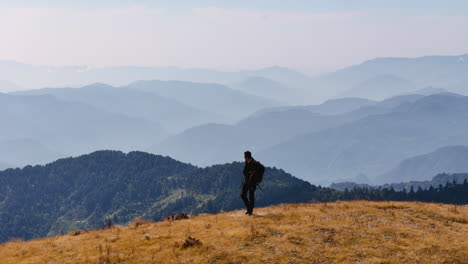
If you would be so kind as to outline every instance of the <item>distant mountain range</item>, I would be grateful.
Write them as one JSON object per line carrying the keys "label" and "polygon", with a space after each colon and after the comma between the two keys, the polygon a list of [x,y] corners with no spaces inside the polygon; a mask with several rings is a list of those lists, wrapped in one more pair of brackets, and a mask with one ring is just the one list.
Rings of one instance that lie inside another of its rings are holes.
{"label": "distant mountain range", "polygon": [[[0,172],[0,243],[13,238],[28,239],[66,233],[72,230],[102,227],[109,218],[114,223],[125,223],[138,218],[158,220],[179,212],[192,213],[208,213],[244,208],[239,196],[242,179],[243,163],[234,163],[201,168],[179,162],[168,157],[157,156],[139,152],[124,153],[116,151],[101,151],[74,158],[61,159],[45,166],[28,166],[22,169],[11,169]],[[264,206],[281,203],[300,202],[309,202],[320,197],[319,190],[305,181],[300,180],[278,169],[267,168],[263,186],[264,192],[257,192],[257,206]]]}
{"label": "distant mountain range", "polygon": [[57,67],[33,65],[11,61],[0,61],[0,76],[9,76],[6,80],[28,88],[57,87],[71,86],[74,87],[84,86],[93,83],[107,83],[116,86],[123,86],[139,80],[174,80],[205,83],[210,83],[231,84],[240,82],[253,76],[260,77],[291,87],[304,88],[311,81],[310,77],[296,71],[283,67],[276,66],[255,70],[226,71],[207,69],[168,67],[140,67],[132,66],[110,67],[93,68],[86,66],[73,66]]}
{"label": "distant mountain range", "polygon": [[456,56],[430,56],[414,58],[378,58],[345,68],[332,73],[325,74],[315,79],[312,85],[318,96],[323,98],[332,97],[362,97],[366,98],[379,99],[403,93],[411,93],[429,86],[443,88],[453,92],[468,95],[468,78],[466,73],[468,72],[468,54]]}
{"label": "distant mountain range", "polygon": [[450,145],[468,145],[468,97],[449,94],[438,94],[424,97],[415,101],[402,104],[391,111],[384,113],[371,115],[347,124],[299,136],[264,150],[259,154],[266,163],[286,169],[299,176],[312,182],[323,181],[332,181],[338,177],[352,176],[364,174],[372,178],[394,167],[403,159],[430,152],[438,148]]}
{"label": "distant mountain range", "polygon": [[[249,149],[261,160],[268,164],[287,169],[302,178],[315,183],[325,184],[340,178],[352,178],[363,174],[372,180],[396,166],[403,159],[430,152],[437,148],[452,145],[468,143],[468,134],[462,132],[467,130],[468,98],[454,94],[443,93],[429,96],[417,95],[405,95],[378,102],[356,99],[342,99],[316,106],[275,108],[261,111],[234,125],[209,124],[189,129],[150,148],[151,152],[170,156],[199,165],[206,165],[237,160],[245,150]],[[345,111],[347,106],[351,111],[335,115],[330,114]],[[343,107],[330,108],[330,104],[338,106],[341,100]],[[328,115],[318,114],[311,111],[326,113]]]}
{"label": "distant mountain range", "polygon": [[79,87],[98,82],[110,84],[114,86],[124,86],[139,80],[173,80],[204,83],[219,83],[251,94],[270,99],[291,104],[317,104],[331,98],[352,97],[360,97],[379,100],[400,94],[413,92],[428,87],[438,87],[449,91],[467,95],[468,78],[466,73],[468,69],[468,54],[457,56],[430,56],[414,58],[379,58],[371,60],[313,78],[288,68],[276,66],[256,70],[226,71],[203,69],[185,69],[174,67],[132,67],[128,66],[120,67],[92,68],[85,66],[53,67],[31,65],[8,61],[0,61],[0,76],[8,76],[5,80],[16,85],[29,88],[56,87]]}
{"label": "distant mountain range", "polygon": [[[0,142],[19,142],[31,139],[30,155],[19,151],[29,149],[19,145],[16,157],[0,156],[0,162],[16,166],[48,160],[58,153],[65,156],[80,154],[99,149],[146,150],[175,157],[188,162],[205,165],[236,160],[245,149],[250,149],[267,162],[286,168],[307,180],[323,183],[336,179],[354,178],[359,175],[372,179],[395,167],[404,159],[428,153],[440,147],[466,144],[465,139],[461,132],[465,108],[456,106],[463,100],[448,92],[453,91],[468,94],[467,55],[455,56],[433,56],[417,58],[378,58],[315,78],[311,78],[294,70],[277,66],[256,70],[230,72],[199,69],[136,67],[115,67],[107,68],[35,66],[13,62],[0,61],[1,87],[19,87],[72,86],[81,88],[50,88],[17,92],[12,94],[0,94],[1,98],[15,98],[0,108],[7,112],[0,117],[7,127],[0,135]],[[113,86],[100,83],[84,86],[79,85],[97,81],[119,85]],[[319,104],[310,104],[341,95],[348,97],[329,100]],[[387,139],[392,144],[389,148],[383,145]],[[375,155],[381,147],[385,155]],[[437,139],[431,143],[429,134]],[[441,126],[447,126],[447,131],[441,131]],[[42,106],[47,99],[51,105]]]}
{"label": "distant mountain range", "polygon": [[[189,129],[177,135],[171,137],[147,150],[153,153],[167,155],[171,156],[177,159],[204,166],[224,162],[229,162],[233,160],[237,160],[245,150],[249,149],[252,151],[257,152],[305,133],[331,128],[361,117],[359,114],[352,116],[327,116],[318,114],[310,111],[303,107],[288,107],[283,110],[278,111],[269,109],[253,115],[241,121],[234,125],[214,124],[207,124]],[[342,99],[343,103],[349,99]]]}
{"label": "distant mountain range", "polygon": [[410,180],[422,181],[428,179],[434,175],[442,173],[459,173],[468,172],[468,146],[450,146],[441,148],[440,148],[430,153],[417,156],[406,159],[400,162],[398,166],[388,172],[377,177],[376,182],[402,182]]}
{"label": "distant mountain range", "polygon": [[[0,135],[0,144],[8,144],[0,152],[0,161],[7,166],[22,166],[28,164],[41,164],[64,156],[81,154],[100,149],[133,150],[143,150],[161,141],[169,135],[199,125],[212,122],[232,123],[262,108],[275,105],[272,101],[238,91],[219,84],[208,84],[174,81],[140,81],[125,87],[114,87],[99,83],[79,88],[49,88],[23,91],[7,94],[0,94],[1,109],[5,112],[0,118],[6,127]],[[17,146],[11,143],[16,142]]]}
{"label": "distant mountain range", "polygon": [[[345,98],[328,101],[320,105],[304,106],[293,106],[266,108],[255,113],[234,125],[216,124],[208,124],[192,128],[169,138],[147,150],[153,153],[168,155],[178,159],[200,165],[208,165],[235,160],[247,149],[257,152],[303,134],[333,127],[357,120],[368,115],[385,113],[397,106],[396,99],[391,99],[379,102],[356,98]],[[402,103],[406,100],[414,100],[415,95],[399,97],[398,102]]]}
{"label": "distant mountain range", "polygon": [[[138,81],[127,86],[128,88],[142,91],[160,96],[179,102],[196,109],[200,109],[205,112],[210,113],[214,116],[218,115],[218,118],[211,118],[210,122],[220,122],[227,123],[236,122],[255,111],[267,107],[278,105],[278,103],[271,100],[232,89],[223,85],[212,83],[199,83],[176,81],[164,81],[155,80],[151,81]],[[167,111],[167,117],[175,119],[171,111]],[[189,128],[195,125],[185,125],[185,128]],[[186,123],[192,123],[188,117]],[[200,121],[198,125],[202,124]],[[209,121],[203,122],[208,123]]]}
{"label": "distant mountain range", "polygon": [[55,160],[58,156],[82,154],[99,149],[115,149],[130,150],[146,148],[151,142],[155,143],[163,139],[167,134],[159,124],[126,116],[118,113],[113,113],[85,104],[60,100],[50,95],[18,95],[0,94],[0,122],[2,126],[0,136],[0,161],[17,166],[40,163]]}
{"label": "distant mountain range", "polygon": [[[339,179],[352,179],[360,175],[381,183],[400,179],[381,175],[397,166],[402,160],[431,152],[438,148],[450,145],[468,145],[468,139],[465,132],[467,98],[460,95],[445,93],[428,96],[420,95],[403,95],[380,101],[352,98],[330,100],[320,105],[305,106],[267,107],[232,125],[211,123],[197,126],[196,122],[205,123],[195,117],[216,119],[216,113],[209,113],[221,105],[205,102],[205,96],[190,95],[191,90],[199,90],[203,94],[209,94],[218,89],[222,92],[214,96],[226,106],[226,111],[241,116],[243,110],[237,110],[236,105],[227,102],[231,95],[246,98],[244,108],[267,105],[270,101],[240,93],[223,86],[175,82],[152,82],[136,83],[127,87],[118,88],[100,84],[81,88],[41,89],[12,94],[1,94],[4,129],[0,138],[0,145],[4,144],[0,156],[0,161],[7,166],[23,166],[27,164],[41,164],[64,156],[77,155],[100,149],[147,150],[156,154],[168,155],[180,160],[203,166],[238,160],[247,149],[264,162],[283,168],[306,180],[319,184],[326,184]],[[184,125],[191,124],[195,126],[171,137],[157,120],[164,121],[169,127],[182,129]],[[184,103],[175,101],[177,88],[189,94],[180,98]],[[422,179],[420,174],[406,180]],[[196,107],[204,107],[200,111]]]}

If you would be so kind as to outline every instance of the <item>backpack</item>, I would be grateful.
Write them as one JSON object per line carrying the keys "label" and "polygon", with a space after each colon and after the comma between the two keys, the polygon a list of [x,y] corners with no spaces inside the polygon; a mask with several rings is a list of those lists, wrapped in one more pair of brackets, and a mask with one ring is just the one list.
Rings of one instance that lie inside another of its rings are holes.
{"label": "backpack", "polygon": [[257,184],[261,183],[263,179],[264,171],[265,173],[265,168],[263,164],[262,165],[259,161],[255,161],[257,162],[256,167],[256,172],[254,176],[254,182]]}

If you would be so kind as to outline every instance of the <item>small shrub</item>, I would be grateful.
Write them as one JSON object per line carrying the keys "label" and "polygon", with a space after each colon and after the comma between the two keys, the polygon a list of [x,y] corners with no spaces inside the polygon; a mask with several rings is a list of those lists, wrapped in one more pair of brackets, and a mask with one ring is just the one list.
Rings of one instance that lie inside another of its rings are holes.
{"label": "small shrub", "polygon": [[185,213],[177,213],[179,214],[172,215],[165,218],[165,220],[169,221],[173,221],[185,219],[189,219],[189,215]]}
{"label": "small shrub", "polygon": [[81,230],[77,230],[69,232],[69,235],[72,236],[77,236],[83,233],[82,232]]}
{"label": "small shrub", "polygon": [[151,221],[140,219],[136,219],[138,220],[135,220],[129,224],[129,226],[135,229],[136,229],[140,226],[146,225],[151,223]]}
{"label": "small shrub", "polygon": [[189,238],[188,236],[182,245],[182,248],[185,249],[191,247],[198,246],[202,246],[202,242],[200,240],[189,236]]}

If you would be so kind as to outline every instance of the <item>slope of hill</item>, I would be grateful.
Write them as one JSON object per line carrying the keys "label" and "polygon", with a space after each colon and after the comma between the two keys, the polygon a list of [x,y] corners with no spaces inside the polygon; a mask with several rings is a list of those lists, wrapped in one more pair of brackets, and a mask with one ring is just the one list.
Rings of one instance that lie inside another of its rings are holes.
{"label": "slope of hill", "polygon": [[0,257],[2,264],[25,263],[126,263],[130,264],[143,263],[356,263],[468,263],[468,244],[466,238],[468,231],[468,207],[464,206],[402,202],[358,202],[351,202],[304,204],[288,204],[262,208],[256,211],[253,217],[246,217],[241,210],[211,215],[194,216],[187,220],[156,222],[135,221],[128,226],[116,226],[101,230],[74,232],[64,236],[33,240],[28,242],[14,241],[0,245]]}
{"label": "slope of hill", "polygon": [[396,167],[384,174],[377,177],[376,180],[379,183],[402,182],[411,180],[416,181],[428,180],[434,175],[441,173],[459,173],[468,172],[468,146],[449,146],[447,147],[440,148],[430,153],[406,159],[400,162],[397,167]]}
{"label": "slope of hill", "polygon": [[[62,159],[44,166],[27,166],[22,169],[10,169],[0,172],[0,242],[16,237],[27,239],[59,234],[78,228],[83,229],[101,227],[107,218],[118,223],[126,223],[135,218],[159,220],[166,216],[182,211],[193,213],[208,212],[218,212],[222,210],[231,210],[244,207],[239,197],[242,178],[243,163],[236,163],[200,168],[165,157],[139,152],[124,153],[116,151],[101,151],[74,158]],[[321,196],[315,193],[315,187],[278,169],[267,168],[265,179],[262,185],[265,191],[257,193],[257,205],[262,206],[291,202],[309,202]]]}
{"label": "slope of hill", "polygon": [[373,178],[394,167],[403,159],[422,154],[447,145],[464,145],[468,143],[468,97],[462,97],[449,94],[440,94],[424,97],[412,103],[403,104],[388,113],[368,116],[357,121],[325,130],[296,137],[290,140],[265,150],[260,153],[265,163],[281,167],[304,179],[317,183],[330,184],[335,178],[346,178],[361,174]]}
{"label": "slope of hill", "polygon": [[[167,135],[161,126],[155,123],[129,117],[121,114],[108,112],[82,103],[68,102],[62,101],[50,95],[20,95],[0,94],[0,118],[1,128],[0,141],[29,139],[37,141],[53,152],[63,153],[65,155],[72,155],[86,153],[99,149],[110,149],[133,150],[143,149],[152,143],[156,143]],[[27,152],[20,155],[28,156]],[[45,152],[44,157],[49,156]]]}

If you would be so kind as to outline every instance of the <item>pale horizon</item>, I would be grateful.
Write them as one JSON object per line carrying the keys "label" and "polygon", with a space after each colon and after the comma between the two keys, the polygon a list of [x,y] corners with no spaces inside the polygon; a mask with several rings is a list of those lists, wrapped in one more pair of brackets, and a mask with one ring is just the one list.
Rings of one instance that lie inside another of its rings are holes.
{"label": "pale horizon", "polygon": [[460,55],[468,53],[468,11],[468,4],[458,1],[443,4],[439,1],[415,1],[411,3],[396,1],[392,4],[379,1],[357,1],[351,4],[340,1],[323,2],[297,1],[286,5],[277,1],[248,3],[244,1],[234,4],[224,1],[201,1],[189,4],[163,1],[118,1],[114,4],[109,1],[73,3],[69,1],[18,1],[18,3],[0,3],[0,31],[3,40],[0,44],[0,59],[45,66],[84,65],[94,68],[124,66],[198,68],[225,70],[259,69],[276,65],[293,69],[312,75],[333,71],[371,59],[383,57],[417,57],[437,55]]}

